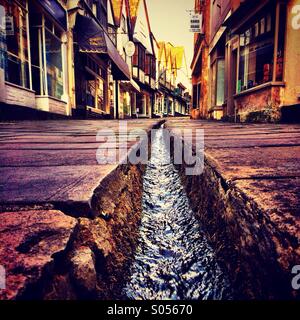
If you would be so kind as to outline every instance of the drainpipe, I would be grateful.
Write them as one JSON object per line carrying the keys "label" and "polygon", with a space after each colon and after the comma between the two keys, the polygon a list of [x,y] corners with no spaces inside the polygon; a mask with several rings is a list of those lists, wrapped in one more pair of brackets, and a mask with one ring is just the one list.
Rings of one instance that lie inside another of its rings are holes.
{"label": "drainpipe", "polygon": [[115,118],[118,119],[119,119],[119,81],[116,80],[115,83]]}

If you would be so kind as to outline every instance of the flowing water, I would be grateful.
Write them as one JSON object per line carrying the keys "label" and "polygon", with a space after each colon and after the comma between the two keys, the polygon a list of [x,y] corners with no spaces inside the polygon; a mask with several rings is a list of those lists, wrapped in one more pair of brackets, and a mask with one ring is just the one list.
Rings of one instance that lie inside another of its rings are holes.
{"label": "flowing water", "polygon": [[189,202],[181,182],[180,177],[173,164],[168,163],[168,151],[164,142],[163,128],[157,132],[153,142],[151,159],[148,164],[144,179],[143,212],[141,224],[139,232],[140,236],[139,242],[131,272],[131,277],[124,290],[125,295],[130,299],[171,299],[175,300],[204,299],[231,299],[230,287],[226,275],[222,272],[215,259],[213,250],[209,245],[202,231],[199,222],[195,217],[190,207]]}

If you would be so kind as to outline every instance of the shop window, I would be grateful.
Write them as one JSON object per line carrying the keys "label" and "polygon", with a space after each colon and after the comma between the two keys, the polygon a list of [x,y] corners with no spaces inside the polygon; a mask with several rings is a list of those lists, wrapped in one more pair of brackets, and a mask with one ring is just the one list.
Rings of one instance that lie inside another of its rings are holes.
{"label": "shop window", "polygon": [[44,89],[45,87],[43,73],[43,69],[40,63],[41,41],[41,32],[39,28],[34,26],[40,26],[42,23],[42,18],[40,15],[36,15],[35,14],[34,19],[30,19],[30,21],[32,25],[30,28],[31,50],[31,60],[32,82],[32,87],[34,91],[35,91],[37,95],[43,95],[45,94]]}
{"label": "shop window", "polygon": [[46,56],[46,67],[47,77],[48,91],[48,95],[61,99],[63,92],[63,81],[62,58],[62,49],[61,40],[52,33],[45,29],[45,34]]}
{"label": "shop window", "polygon": [[106,112],[105,97],[105,82],[104,78],[101,78],[106,76],[106,74],[104,71],[94,60],[87,57],[86,64],[86,73],[85,77],[86,85],[86,102],[87,106],[101,110]]}
{"label": "shop window", "polygon": [[224,99],[225,91],[224,86],[225,88],[225,78],[224,80],[225,74],[225,62],[224,58],[218,58],[212,65],[211,69],[212,71],[211,91],[212,97],[211,95],[212,101],[212,106],[222,106],[224,103]]}
{"label": "shop window", "polygon": [[86,100],[87,106],[95,108],[96,106],[96,80],[94,76],[89,73],[87,73],[86,76],[86,83],[87,87],[86,94]]}
{"label": "shop window", "polygon": [[146,99],[144,95],[142,94],[137,94],[136,97],[136,105],[137,109],[136,109],[138,114],[144,114],[146,113],[145,106],[146,101],[144,100]]}
{"label": "shop window", "polygon": [[225,78],[224,80],[225,72],[225,61],[224,59],[220,59],[218,60],[217,69],[217,81],[216,86],[217,84],[216,93],[216,105],[219,106],[223,105],[224,103],[224,92]]}
{"label": "shop window", "polygon": [[103,111],[105,111],[105,104],[104,87],[104,83],[103,79],[98,78],[97,81],[97,108]]}
{"label": "shop window", "polygon": [[29,73],[28,48],[27,25],[28,14],[26,7],[26,1],[21,1],[18,3],[14,1],[0,0],[0,7],[1,21],[5,21],[5,31],[2,40],[3,46],[7,49],[3,51],[2,57],[5,70],[5,80],[9,82],[26,88],[30,88]]}
{"label": "shop window", "polygon": [[248,29],[240,35],[240,48],[239,71],[239,75],[237,85],[237,91],[238,93],[256,86],[272,81],[273,77],[274,55],[274,15],[269,14],[259,19]]}
{"label": "shop window", "polygon": [[281,35],[284,35],[286,32],[286,23],[287,11],[286,4],[282,3],[280,3],[279,5],[278,3],[279,15],[279,22],[278,41],[277,56],[276,73],[275,78],[276,76],[276,81],[283,81],[283,67],[284,57],[285,37]]}
{"label": "shop window", "polygon": [[64,92],[62,46],[62,40],[61,42],[62,33],[61,29],[54,23],[50,17],[42,14],[37,7],[32,4],[29,11],[30,17],[30,25],[31,53],[33,89],[35,90],[37,95],[48,95],[55,98],[60,99],[62,98]]}

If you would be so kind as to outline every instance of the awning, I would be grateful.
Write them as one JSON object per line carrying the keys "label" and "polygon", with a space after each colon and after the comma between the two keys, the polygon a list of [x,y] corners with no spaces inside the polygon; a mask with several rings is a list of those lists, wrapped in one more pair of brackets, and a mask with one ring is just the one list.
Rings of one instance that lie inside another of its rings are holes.
{"label": "awning", "polygon": [[57,0],[38,0],[38,1],[41,5],[66,31],[67,29],[67,13],[66,11],[60,4]]}
{"label": "awning", "polygon": [[119,53],[116,48],[114,44],[106,33],[100,25],[96,21],[89,17],[83,16],[77,13],[76,21],[75,30],[77,34],[77,41],[79,48],[80,52],[91,53],[103,54],[108,55],[111,60],[112,64],[112,73],[115,80],[130,80],[130,72],[128,66]]}
{"label": "awning", "polygon": [[132,86],[137,92],[141,92],[139,85],[132,79],[131,78],[130,82]]}
{"label": "awning", "polygon": [[134,90],[136,92],[140,93],[141,91],[141,90],[138,84],[131,78],[131,80],[129,81],[121,81],[120,84],[124,89],[130,91],[130,90]]}

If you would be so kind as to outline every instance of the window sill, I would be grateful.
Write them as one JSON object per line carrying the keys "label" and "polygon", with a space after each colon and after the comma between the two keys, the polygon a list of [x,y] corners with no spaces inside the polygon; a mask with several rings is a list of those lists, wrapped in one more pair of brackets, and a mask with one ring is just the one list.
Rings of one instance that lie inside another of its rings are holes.
{"label": "window sill", "polygon": [[35,91],[22,86],[17,85],[13,83],[6,81],[5,80],[5,85],[6,85],[19,89],[35,94]]}
{"label": "window sill", "polygon": [[67,102],[58,98],[47,95],[36,95],[36,98],[41,98],[53,100],[61,103],[67,104]]}
{"label": "window sill", "polygon": [[100,114],[108,114],[106,112],[100,109],[88,106],[87,105],[87,110]]}
{"label": "window sill", "polygon": [[239,93],[234,95],[234,98],[236,98],[253,93],[257,91],[258,91],[271,87],[284,87],[285,85],[285,83],[283,82],[267,82],[267,83],[251,88],[243,91]]}

